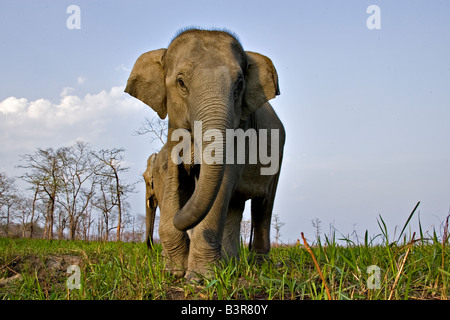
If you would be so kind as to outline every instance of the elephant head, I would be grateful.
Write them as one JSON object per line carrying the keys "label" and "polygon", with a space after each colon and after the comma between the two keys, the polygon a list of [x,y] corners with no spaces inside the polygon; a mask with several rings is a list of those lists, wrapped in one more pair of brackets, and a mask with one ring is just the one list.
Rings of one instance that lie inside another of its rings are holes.
{"label": "elephant head", "polygon": [[[228,32],[191,29],[180,33],[171,43],[167,49],[161,49],[145,53],[138,58],[129,77],[125,91],[150,106],[162,119],[169,115],[169,141],[171,130],[179,128],[190,130],[195,137],[194,121],[201,122],[203,133],[211,129],[218,130],[225,138],[227,129],[236,129],[256,110],[279,93],[277,72],[270,59],[258,53],[244,51],[238,40]],[[191,197],[174,217],[174,226],[179,230],[184,231],[197,225],[206,215],[214,202],[222,182],[225,165],[221,163],[201,163],[198,181]],[[223,153],[218,155],[225,157],[225,145],[222,147]],[[203,142],[203,149],[208,146]]]}
{"label": "elephant head", "polygon": [[147,168],[143,175],[145,183],[146,189],[146,239],[147,247],[150,249],[153,243],[153,236],[155,219],[158,202],[155,191],[155,178],[154,180],[155,163],[157,154],[155,153],[148,158],[147,163]]}
{"label": "elephant head", "polygon": [[167,173],[167,159],[168,151],[167,144],[165,144],[158,153],[154,153],[150,155],[147,161],[147,167],[143,175],[146,188],[146,242],[148,247],[151,248],[153,241],[153,234],[157,207],[163,201],[165,185],[165,181]]}

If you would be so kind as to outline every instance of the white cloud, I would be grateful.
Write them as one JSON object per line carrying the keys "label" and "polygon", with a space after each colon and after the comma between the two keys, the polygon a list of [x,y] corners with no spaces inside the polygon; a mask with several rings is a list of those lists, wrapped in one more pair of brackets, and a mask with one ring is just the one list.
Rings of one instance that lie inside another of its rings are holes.
{"label": "white cloud", "polygon": [[124,64],[122,64],[116,67],[116,71],[120,71],[131,72],[131,70],[132,69],[126,68]]}
{"label": "white cloud", "polygon": [[39,119],[48,117],[51,112],[53,111],[52,109],[52,105],[50,101],[43,99],[38,99],[38,100],[30,102],[28,105],[27,109],[27,113],[26,115],[31,119],[35,119],[39,120]]}
{"label": "white cloud", "polygon": [[9,97],[0,103],[0,112],[5,115],[10,114],[12,114],[20,112],[26,109],[28,104],[28,100],[24,98],[20,98],[20,99],[13,97]]}
{"label": "white cloud", "polygon": [[64,87],[60,94],[61,97],[64,97],[74,92],[75,90],[74,88],[70,87]]}
{"label": "white cloud", "polygon": [[86,81],[86,78],[82,76],[79,76],[77,79],[77,84],[81,85],[82,84]]}
{"label": "white cloud", "polygon": [[[147,110],[144,104],[123,92],[123,87],[113,87],[108,92],[104,90],[95,94],[87,94],[84,98],[69,94],[73,88],[65,87],[61,93],[61,100],[56,103],[46,99],[38,99],[31,102],[25,98],[10,97],[0,102],[0,146],[2,154],[23,148],[43,147],[51,145],[65,144],[76,139],[82,139],[86,141],[90,141],[101,138],[101,134],[107,132],[106,134],[117,133],[117,127],[123,125],[126,130],[135,130],[139,123],[139,119],[143,117],[142,112]],[[122,123],[128,119],[131,123]]]}

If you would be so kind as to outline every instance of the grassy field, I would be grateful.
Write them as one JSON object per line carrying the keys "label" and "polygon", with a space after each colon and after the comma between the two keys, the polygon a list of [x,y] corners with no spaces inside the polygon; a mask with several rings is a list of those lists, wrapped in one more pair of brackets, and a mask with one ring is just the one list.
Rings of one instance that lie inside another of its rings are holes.
{"label": "grassy field", "polygon": [[[364,243],[357,245],[348,241],[346,246],[338,245],[334,239],[326,239],[313,245],[310,252],[302,245],[272,248],[269,260],[258,266],[253,263],[247,249],[243,247],[240,261],[231,260],[214,269],[215,276],[198,283],[189,283],[182,279],[176,279],[166,272],[160,246],[156,246],[154,251],[149,251],[143,243],[57,241],[0,238],[0,299],[162,299],[197,299],[208,300],[237,299],[241,300],[278,299],[292,300],[361,299],[367,300],[378,299],[449,299],[450,261],[450,252],[447,238],[444,242],[436,236],[431,239],[405,240],[375,245],[366,238]],[[66,273],[69,265],[79,265],[80,289],[68,289],[66,280],[74,274]]]}

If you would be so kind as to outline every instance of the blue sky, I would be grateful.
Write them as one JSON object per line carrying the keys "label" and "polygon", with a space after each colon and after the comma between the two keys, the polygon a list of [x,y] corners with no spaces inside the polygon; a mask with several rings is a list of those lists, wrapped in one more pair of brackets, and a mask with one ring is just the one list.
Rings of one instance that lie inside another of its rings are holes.
{"label": "blue sky", "polygon": [[[367,228],[370,235],[379,233],[377,217],[380,213],[391,229],[402,226],[419,199],[420,220],[425,229],[439,226],[448,213],[450,204],[450,18],[450,3],[446,1],[201,1],[76,1],[1,1],[0,7],[0,171],[12,172],[20,154],[33,152],[37,147],[58,146],[71,143],[76,139],[84,139],[96,147],[123,147],[127,149],[126,159],[132,168],[127,179],[133,181],[140,178],[147,156],[160,146],[151,144],[149,138],[132,136],[143,118],[156,116],[151,109],[122,92],[132,66],[141,53],[166,46],[179,29],[188,26],[226,28],[236,33],[246,50],[257,51],[271,58],[279,74],[281,93],[272,103],[287,129],[285,155],[274,212],[287,224],[281,229],[283,242],[295,242],[302,231],[312,240],[315,234],[310,220],[317,218],[322,221],[322,232],[328,232],[330,224],[345,236],[356,230],[361,236]],[[81,30],[70,30],[66,27],[67,7],[72,4],[79,5],[81,12]],[[368,30],[366,8],[374,3],[381,9],[381,30]],[[144,214],[143,183],[139,193],[131,199],[133,213]],[[417,218],[411,226],[417,228]]]}

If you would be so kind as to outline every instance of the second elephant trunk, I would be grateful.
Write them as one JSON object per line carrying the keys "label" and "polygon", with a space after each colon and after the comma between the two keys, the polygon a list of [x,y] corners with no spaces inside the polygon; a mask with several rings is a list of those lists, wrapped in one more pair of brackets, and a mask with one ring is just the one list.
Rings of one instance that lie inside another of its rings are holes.
{"label": "second elephant trunk", "polygon": [[156,212],[158,204],[155,196],[154,195],[152,196],[147,196],[146,202],[146,243],[148,248],[151,249],[154,243],[154,241],[153,237],[155,220]]}

